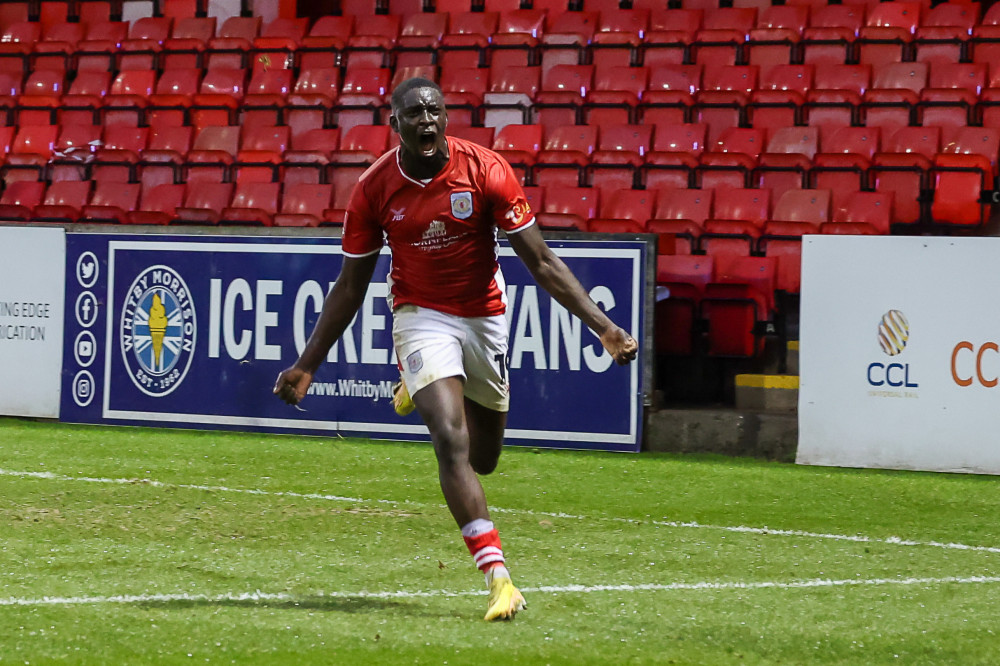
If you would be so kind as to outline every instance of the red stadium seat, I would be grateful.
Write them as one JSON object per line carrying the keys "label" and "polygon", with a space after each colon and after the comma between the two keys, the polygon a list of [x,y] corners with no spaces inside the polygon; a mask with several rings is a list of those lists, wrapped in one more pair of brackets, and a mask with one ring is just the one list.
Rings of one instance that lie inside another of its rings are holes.
{"label": "red stadium seat", "polygon": [[145,16],[132,21],[127,38],[120,43],[116,69],[123,71],[147,71],[154,72],[160,69],[160,56],[166,43],[170,38],[174,20],[168,16],[155,17]]}
{"label": "red stadium seat", "polygon": [[699,243],[700,250],[717,257],[725,255],[748,256],[755,251],[757,244],[770,215],[771,191],[767,189],[729,188],[715,190],[715,199],[711,218],[705,221]]}
{"label": "red stadium seat", "polygon": [[756,27],[750,30],[747,48],[748,54],[748,63],[763,67],[782,64],[789,64],[795,60],[801,40],[808,23],[809,7],[802,5],[784,5],[782,6],[768,6],[762,9],[758,16]]}
{"label": "red stadium seat", "polygon": [[916,60],[922,62],[932,62],[955,63],[966,60],[970,54],[969,43],[979,17],[979,5],[974,3],[956,2],[945,2],[932,7],[921,19],[921,24],[917,27],[914,42]]}
{"label": "red stadium seat", "polygon": [[278,204],[281,184],[276,182],[270,183],[264,183],[244,181],[236,183],[235,190],[230,206],[224,209],[218,221],[221,225],[234,225],[273,226],[273,217],[279,209]]}
{"label": "red stadium seat", "polygon": [[647,221],[652,218],[657,193],[644,190],[622,189],[615,191],[604,191],[601,198],[600,217],[591,220],[589,226],[590,231],[645,233]]}
{"label": "red stadium seat", "polygon": [[253,40],[251,50],[252,68],[254,72],[262,70],[283,69],[290,69],[294,67],[295,55],[308,30],[309,19],[302,18],[278,17],[272,20],[262,26],[259,36]]}
{"label": "red stadium seat", "polygon": [[544,187],[556,186],[577,187],[585,184],[585,172],[592,154],[596,149],[598,141],[598,127],[587,125],[562,125],[546,128],[543,148],[538,154],[532,173],[532,183]]}
{"label": "red stadium seat", "polygon": [[754,186],[771,189],[774,198],[779,198],[782,193],[788,189],[807,187],[814,158],[818,151],[819,139],[819,130],[814,127],[784,127],[773,132],[765,152],[760,155],[758,165],[753,174]]}
{"label": "red stadium seat", "polygon": [[828,189],[833,192],[835,208],[841,205],[841,199],[845,194],[869,188],[869,169],[876,153],[880,152],[881,132],[880,128],[854,127],[844,127],[836,130],[821,140],[822,151],[814,156],[809,175],[809,187],[819,189]]}
{"label": "red stadium seat", "polygon": [[176,18],[173,27],[170,37],[164,42],[159,61],[159,65],[164,71],[177,68],[192,68],[199,69],[204,66],[204,53],[210,41],[215,36],[217,17],[202,17],[186,16]]}
{"label": "red stadium seat", "polygon": [[147,108],[156,84],[156,74],[154,70],[122,70],[113,80],[109,94],[103,99],[102,114],[103,124],[111,126],[138,127],[144,124]]}
{"label": "red stadium seat", "polygon": [[493,145],[495,137],[494,128],[490,127],[454,126],[449,125],[448,132],[449,136],[465,139],[484,147],[489,148]]}
{"label": "red stadium seat", "polygon": [[79,44],[85,37],[85,25],[77,22],[58,22],[47,25],[43,31],[42,38],[36,43],[32,56],[32,65],[35,70],[48,69],[63,71],[70,69],[72,58],[77,49]]}
{"label": "red stadium seat", "polygon": [[340,130],[336,128],[330,129],[313,129],[298,135],[291,134],[291,148],[285,152],[282,158],[283,182],[287,184],[309,183],[316,184],[321,182],[329,164],[331,153],[338,148],[340,140]]}
{"label": "red stadium seat", "polygon": [[129,23],[122,21],[109,21],[105,20],[88,23],[84,39],[78,42],[74,52],[75,68],[77,72],[92,71],[110,72],[117,69],[116,62],[121,43],[127,39],[128,35]]}
{"label": "red stadium seat", "polygon": [[865,93],[861,108],[863,124],[870,127],[882,127],[884,132],[891,134],[894,130],[916,124],[918,102],[921,91],[926,87],[929,68],[926,63],[905,63],[888,63],[875,68],[872,88]]}
{"label": "red stadium seat", "polygon": [[47,165],[54,154],[58,136],[58,126],[50,125],[22,125],[18,129],[6,161],[0,168],[5,184],[17,180],[41,180],[45,173]]}
{"label": "red stadium seat", "polygon": [[[612,0],[613,7],[607,10],[599,10],[598,26],[590,45],[592,58],[603,67],[610,67],[614,66],[627,67],[638,64],[640,57],[640,49],[645,35],[649,28],[650,10],[641,8],[620,9],[617,1]],[[589,10],[593,10],[593,5],[588,5]]]}
{"label": "red stadium seat", "polygon": [[228,182],[231,178],[230,170],[238,154],[241,126],[207,126],[196,133],[193,144],[184,161],[184,175],[188,183],[204,180],[215,182]]}
{"label": "red stadium seat", "polygon": [[814,9],[811,16],[809,25],[803,33],[803,54],[804,62],[814,64],[844,64],[853,61],[856,41],[864,22],[864,6],[856,4],[825,4]]}
{"label": "red stadium seat", "polygon": [[741,65],[747,62],[745,50],[750,31],[756,23],[757,9],[745,7],[720,7],[704,14],[703,28],[696,33],[692,47],[694,62],[707,65]]}
{"label": "red stadium seat", "polygon": [[482,116],[484,125],[496,128],[498,132],[510,124],[523,124],[529,122],[533,103],[540,88],[540,66],[500,66],[491,68],[489,88],[483,96],[484,106]]}
{"label": "red stadium seat", "polygon": [[589,91],[593,88],[594,74],[594,65],[575,65],[559,64],[546,71],[543,69],[542,86],[535,98],[534,109],[534,121],[547,127],[577,124],[583,117],[583,107],[587,100]]}
{"label": "red stadium seat", "polygon": [[175,220],[177,208],[182,205],[186,185],[180,184],[167,183],[157,185],[143,186],[142,189],[139,208],[127,214],[127,222],[131,224],[144,225],[165,225],[170,224]]}
{"label": "red stadium seat", "polygon": [[483,103],[483,97],[487,90],[489,70],[480,68],[461,68],[442,68],[441,75],[439,82],[448,110],[449,122],[465,125],[481,125],[481,110]]}
{"label": "red stadium seat", "polygon": [[44,200],[34,208],[33,217],[36,221],[75,222],[80,218],[83,208],[89,203],[92,186],[92,182],[87,180],[67,181],[52,182],[46,190]]}
{"label": "red stadium seat", "polygon": [[708,324],[708,355],[720,357],[754,357],[763,353],[764,337],[764,325],[771,320],[774,310],[774,295],[776,284],[777,261],[772,257],[729,257],[723,262],[717,258],[713,282],[706,286],[701,303],[701,314]]}
{"label": "red stadium seat", "polygon": [[31,73],[25,83],[21,94],[17,99],[15,106],[16,117],[18,125],[27,125],[56,124],[58,111],[62,96],[65,92],[64,87],[65,82],[63,72],[52,70],[40,70]]}
{"label": "red stadium seat", "polygon": [[757,88],[758,70],[757,66],[706,65],[702,81],[702,88],[695,96],[694,117],[697,121],[708,125],[708,141],[713,144],[724,130],[744,125],[745,108],[752,92]]}
{"label": "red stadium seat", "polygon": [[89,180],[91,164],[98,146],[102,143],[101,138],[102,130],[100,126],[86,124],[62,125],[52,158],[48,166],[47,179],[51,181],[70,180]]}
{"label": "red stadium seat", "polygon": [[545,32],[541,38],[541,52],[540,65],[542,69],[542,79],[544,83],[551,68],[561,65],[578,65],[584,62],[587,46],[592,43],[599,21],[599,12],[587,11],[563,12],[549,19]]}
{"label": "red stadium seat", "polygon": [[698,9],[666,9],[662,3],[652,9],[650,16],[650,28],[641,47],[643,64],[653,71],[664,65],[680,65],[690,61],[691,46],[696,34],[703,24],[703,11]]}
{"label": "red stadium seat", "polygon": [[135,210],[139,199],[140,185],[136,183],[124,183],[109,181],[101,181],[96,183],[90,202],[84,207],[80,219],[94,222],[121,223],[128,223],[130,212]]}
{"label": "red stadium seat", "polygon": [[702,256],[666,255],[660,254],[657,259],[657,286],[666,289],[665,297],[657,299],[655,313],[655,346],[657,354],[691,356],[697,349],[699,313],[702,294],[713,278],[714,264],[712,257]]}
{"label": "red stadium seat", "polygon": [[174,223],[189,224],[212,225],[217,224],[223,211],[231,205],[233,189],[233,183],[224,183],[199,181],[187,184],[184,199],[182,206],[176,208]]}
{"label": "red stadium seat", "polygon": [[653,137],[653,144],[641,171],[641,179],[647,189],[666,187],[683,188],[695,186],[695,172],[700,157],[706,148],[707,125],[695,123],[693,124],[668,124],[658,125]]}
{"label": "red stadium seat", "polygon": [[209,69],[217,67],[232,69],[240,69],[249,67],[249,55],[255,39],[259,36],[263,18],[259,16],[230,16],[220,25],[216,36],[209,41],[206,53],[206,65]]}
{"label": "red stadium seat", "polygon": [[341,92],[335,108],[338,125],[344,133],[356,125],[376,125],[381,123],[381,115],[391,92],[390,88],[391,70],[387,68],[356,67],[347,71],[344,76]]}
{"label": "red stadium seat", "polygon": [[898,63],[908,58],[917,28],[920,24],[920,4],[916,2],[902,2],[898,1],[881,3],[872,6],[869,10],[865,25],[860,31],[858,41],[858,57],[860,63],[875,65],[879,67],[892,63]]}
{"label": "red stadium seat", "polygon": [[322,16],[318,18],[302,41],[298,51],[299,65],[301,69],[340,67],[342,63],[342,54],[350,38],[354,34],[355,16],[348,14],[340,16]]}
{"label": "red stadium seat", "polygon": [[765,131],[758,129],[739,127],[732,127],[722,131],[717,140],[708,144],[708,150],[701,154],[696,171],[697,182],[703,187],[713,188],[724,187],[746,187],[750,185],[751,176],[766,145]]}
{"label": "red stadium seat", "polygon": [[678,254],[691,254],[698,250],[701,236],[706,222],[711,216],[713,205],[714,191],[710,189],[676,189],[666,188],[659,191],[652,219],[647,222],[647,230],[658,235],[660,255],[671,250]]}
{"label": "red stadium seat", "polygon": [[932,127],[901,128],[890,135],[883,133],[882,152],[875,155],[870,171],[874,190],[881,192],[892,192],[894,196],[894,223],[915,224],[921,221],[923,214],[921,202],[925,200],[923,193],[930,188],[930,170],[934,155],[940,150],[940,128]]}
{"label": "red stadium seat", "polygon": [[149,184],[154,181],[158,183],[171,182],[180,182],[181,169],[192,144],[193,128],[189,126],[175,126],[163,125],[150,127],[149,144],[142,154],[140,164],[143,185]]}
{"label": "red stadium seat", "polygon": [[471,67],[488,67],[488,55],[491,36],[496,32],[498,24],[498,14],[494,12],[481,12],[463,11],[451,14],[449,30],[441,39],[437,62],[442,68]]}
{"label": "red stadium seat", "polygon": [[44,181],[32,181],[24,180],[10,183],[6,186],[0,199],[0,220],[7,222],[27,222],[32,218],[34,210],[42,201],[46,187]]}
{"label": "red stadium seat", "polygon": [[538,51],[541,37],[544,32],[546,12],[538,8],[528,9],[517,8],[499,11],[497,31],[490,39],[490,67],[494,70],[501,67],[533,65],[541,60]]}
{"label": "red stadium seat", "polygon": [[280,213],[273,216],[274,226],[301,227],[315,227],[321,224],[327,211],[331,206],[333,186],[328,184],[299,184],[284,187],[281,209]]}
{"label": "red stadium seat", "polygon": [[218,66],[207,70],[201,81],[199,92],[194,96],[190,109],[190,123],[198,129],[213,125],[235,125],[246,92],[247,70]]}
{"label": "red stadium seat", "polygon": [[771,131],[775,129],[800,124],[804,117],[803,112],[806,96],[813,83],[813,67],[809,65],[778,64],[770,67],[763,72],[758,88],[752,92],[746,108],[748,122],[752,127]]}
{"label": "red stadium seat", "polygon": [[597,146],[590,158],[586,179],[591,186],[602,189],[620,189],[636,187],[640,184],[640,171],[646,155],[651,150],[652,136],[654,128],[646,125],[618,124],[602,125]]}
{"label": "red stadium seat", "polygon": [[821,224],[820,233],[847,233],[888,235],[891,229],[892,211],[892,195],[888,193],[853,191],[841,199],[842,205],[835,205],[833,212],[833,221]]}
{"label": "red stadium seat", "polygon": [[523,182],[528,180],[527,176],[535,164],[542,145],[543,129],[541,125],[526,125],[512,124],[504,127],[497,133],[492,148],[507,160]]}
{"label": "red stadium seat", "polygon": [[583,187],[569,187],[560,186],[553,188],[546,188],[545,193],[543,210],[536,212],[536,220],[543,229],[585,231],[589,220],[598,216],[599,206],[599,190]]}
{"label": "red stadium seat", "polygon": [[82,71],[77,73],[67,92],[60,101],[58,119],[61,124],[89,123],[95,125],[100,125],[104,100],[109,94],[111,83],[111,75],[105,71]]}
{"label": "red stadium seat", "polygon": [[990,204],[983,202],[983,193],[993,187],[993,167],[987,157],[977,154],[942,153],[935,156],[931,173],[933,185],[933,200],[931,204],[931,221],[937,224],[980,227],[989,217]]}
{"label": "red stadium seat", "polygon": [[420,65],[434,64],[436,51],[440,48],[441,40],[448,31],[449,15],[445,13],[416,13],[404,17],[401,25],[400,34],[395,46],[396,68]]}
{"label": "red stadium seat", "polygon": [[385,125],[357,125],[342,133],[338,149],[330,152],[329,158],[332,163],[369,166],[389,149],[392,133],[390,128]]}
{"label": "red stadium seat", "polygon": [[603,125],[636,123],[638,119],[638,104],[648,86],[649,72],[646,67],[615,66],[602,67],[595,71],[594,87],[589,94],[583,108],[583,119],[588,123]]}

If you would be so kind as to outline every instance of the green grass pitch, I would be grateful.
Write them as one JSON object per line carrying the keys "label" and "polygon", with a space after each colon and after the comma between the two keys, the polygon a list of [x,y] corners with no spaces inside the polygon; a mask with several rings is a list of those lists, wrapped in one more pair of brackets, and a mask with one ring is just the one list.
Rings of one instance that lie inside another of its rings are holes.
{"label": "green grass pitch", "polygon": [[5,664],[573,664],[994,664],[1000,662],[1000,479],[989,477],[817,468],[720,457],[614,454],[508,448],[484,485],[515,581],[524,591],[529,607],[511,623],[485,624],[485,588],[439,495],[432,449],[424,444],[131,428],[88,427],[0,418],[0,663]]}

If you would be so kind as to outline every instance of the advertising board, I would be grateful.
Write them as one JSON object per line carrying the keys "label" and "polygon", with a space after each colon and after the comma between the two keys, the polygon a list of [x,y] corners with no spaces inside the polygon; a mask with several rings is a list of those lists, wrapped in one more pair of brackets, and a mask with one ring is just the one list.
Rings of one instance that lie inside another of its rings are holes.
{"label": "advertising board", "polygon": [[[315,323],[325,297],[339,273],[342,257],[338,238],[125,235],[72,233],[67,238],[67,265],[89,254],[98,258],[102,268],[93,323],[68,322],[66,359],[75,359],[64,382],[63,421],[233,429],[422,440],[428,436],[416,413],[400,419],[391,407],[391,385],[399,377],[391,337],[392,316],[386,302],[389,255],[384,251],[360,312],[343,338],[332,348],[299,410],[283,403],[272,394],[275,376],[296,359]],[[616,366],[594,335],[538,287],[508,245],[501,244],[500,257],[509,299],[511,408],[507,441],[524,445],[635,451],[640,447],[644,398],[650,389],[642,369],[645,357],[627,367]],[[647,244],[640,241],[564,241],[550,243],[612,319],[640,339],[645,322]],[[89,334],[94,337],[94,356],[80,359],[74,341]],[[70,302],[83,296],[71,283]],[[80,376],[93,386],[81,390]]]}

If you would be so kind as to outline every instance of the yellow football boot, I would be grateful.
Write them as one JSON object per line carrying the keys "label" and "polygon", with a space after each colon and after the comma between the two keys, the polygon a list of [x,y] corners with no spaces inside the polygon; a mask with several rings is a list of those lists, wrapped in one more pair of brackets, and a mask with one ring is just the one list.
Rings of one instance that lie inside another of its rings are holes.
{"label": "yellow football boot", "polygon": [[399,416],[406,416],[413,412],[415,408],[413,401],[401,376],[399,381],[393,385],[393,405],[394,409]]}
{"label": "yellow football boot", "polygon": [[488,621],[505,620],[512,620],[517,612],[524,609],[526,605],[523,595],[513,584],[510,578],[504,577],[497,577],[490,582],[488,608],[484,620]]}

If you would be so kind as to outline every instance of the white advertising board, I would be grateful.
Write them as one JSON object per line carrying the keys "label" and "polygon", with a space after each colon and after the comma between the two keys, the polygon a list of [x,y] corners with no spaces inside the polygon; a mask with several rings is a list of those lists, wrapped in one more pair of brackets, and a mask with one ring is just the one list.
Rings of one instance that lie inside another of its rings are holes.
{"label": "white advertising board", "polygon": [[59,416],[64,317],[65,271],[65,233],[63,229],[1,227],[0,232],[0,330],[0,414],[4,415],[55,418]]}
{"label": "white advertising board", "polygon": [[1000,238],[806,236],[803,243],[801,310],[798,464],[1000,474]]}

